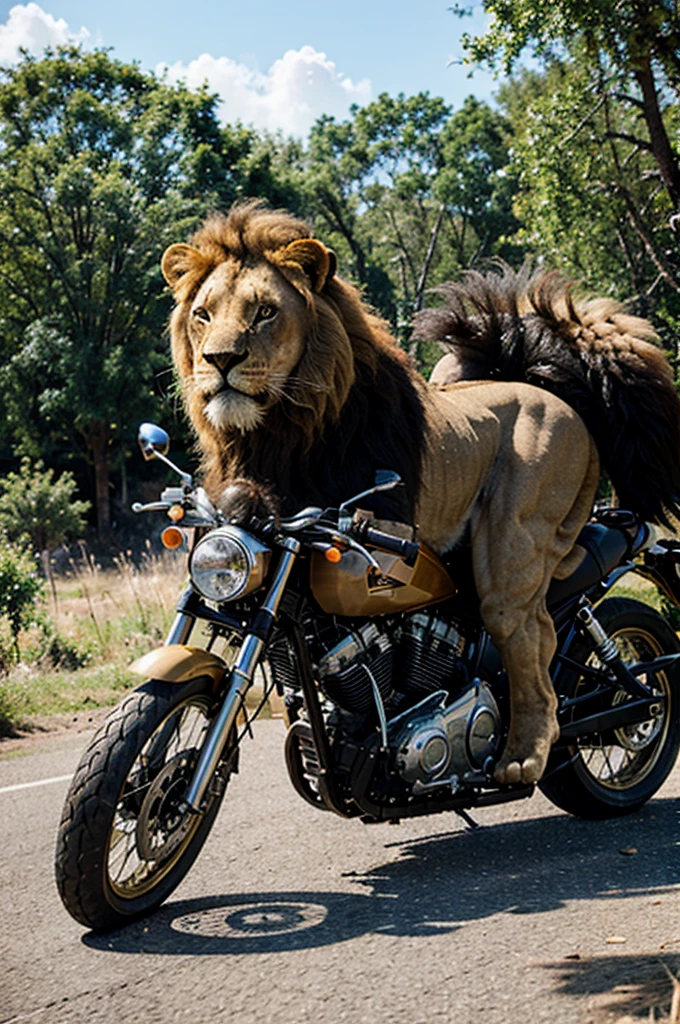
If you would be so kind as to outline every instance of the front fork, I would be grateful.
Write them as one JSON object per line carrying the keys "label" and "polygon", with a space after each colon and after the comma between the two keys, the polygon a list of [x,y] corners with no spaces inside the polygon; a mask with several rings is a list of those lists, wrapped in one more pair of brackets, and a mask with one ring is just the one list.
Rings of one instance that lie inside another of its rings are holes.
{"label": "front fork", "polygon": [[[200,813],[206,791],[217,768],[238,713],[253,682],[254,673],[270,635],[277,616],[279,606],[300,548],[300,543],[293,538],[285,538],[279,543],[284,550],[271,587],[265,601],[253,621],[250,632],[246,634],[230,673],[227,691],[219,710],[209,729],[184,800],[191,812]],[[175,621],[172,632],[176,625],[178,635],[183,631],[180,614]],[[192,630],[190,620],[186,635]]]}

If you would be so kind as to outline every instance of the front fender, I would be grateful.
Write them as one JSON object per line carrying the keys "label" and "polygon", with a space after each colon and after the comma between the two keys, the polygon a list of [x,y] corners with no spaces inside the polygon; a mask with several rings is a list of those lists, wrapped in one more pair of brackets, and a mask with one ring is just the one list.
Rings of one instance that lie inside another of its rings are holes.
{"label": "front fender", "polygon": [[171,644],[156,649],[137,659],[129,666],[129,670],[146,678],[155,679],[180,684],[201,676],[207,676],[212,679],[216,690],[228,670],[226,662],[218,656],[199,648],[178,644]]}

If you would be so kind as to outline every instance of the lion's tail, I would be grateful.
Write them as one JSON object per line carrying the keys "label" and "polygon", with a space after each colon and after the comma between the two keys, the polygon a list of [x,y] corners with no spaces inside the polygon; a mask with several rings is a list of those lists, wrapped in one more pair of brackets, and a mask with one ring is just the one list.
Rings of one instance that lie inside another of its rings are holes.
{"label": "lion's tail", "polygon": [[610,299],[574,300],[572,285],[555,272],[531,275],[526,268],[516,273],[505,267],[487,274],[469,272],[460,282],[446,284],[437,289],[444,304],[417,314],[413,337],[439,341],[455,353],[453,379],[468,378],[522,381],[546,388],[571,405],[582,417],[597,444],[603,465],[624,507],[631,508],[647,519],[667,523],[667,514],[680,515],[680,402],[674,388],[672,370],[657,344],[654,330],[647,321],[626,313],[620,304]]}

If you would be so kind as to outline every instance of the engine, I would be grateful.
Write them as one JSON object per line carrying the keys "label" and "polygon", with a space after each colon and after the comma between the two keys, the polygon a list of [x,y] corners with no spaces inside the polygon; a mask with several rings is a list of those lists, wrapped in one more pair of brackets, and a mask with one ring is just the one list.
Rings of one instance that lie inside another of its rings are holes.
{"label": "engine", "polygon": [[[459,626],[424,610],[391,622],[380,619],[369,620],[353,628],[326,616],[310,616],[305,624],[306,637],[321,690],[337,706],[351,713],[362,714],[375,710],[375,685],[390,717],[427,695],[443,689],[456,694],[468,680],[467,657],[468,643]],[[280,632],[269,645],[268,656],[275,680],[280,687],[297,687],[297,672],[293,651],[286,637]]]}
{"label": "engine", "polygon": [[429,613],[421,612],[402,618],[396,627],[377,620],[371,620],[354,630],[344,627],[336,643],[319,658],[317,665],[319,683],[324,693],[336,704],[350,712],[365,713],[375,707],[374,684],[389,714],[419,698],[442,689],[452,692],[458,690],[468,677],[464,658],[465,640],[456,626]]}
{"label": "engine", "polygon": [[[352,627],[325,616],[310,617],[306,624],[307,643],[312,655],[318,684],[325,697],[340,711],[328,720],[337,736],[337,726],[351,731],[355,740],[374,733],[377,719],[386,721],[393,768],[414,794],[445,784],[456,785],[489,769],[499,747],[502,731],[500,715],[490,688],[479,680],[469,681],[470,644],[458,624],[426,610],[392,620],[372,619]],[[293,651],[282,635],[269,647],[269,659],[277,684],[298,689]],[[315,774],[310,736],[307,727],[296,730],[306,740],[300,751],[307,780]]]}
{"label": "engine", "polygon": [[397,770],[416,795],[446,783],[456,789],[463,782],[471,782],[491,772],[500,745],[502,726],[499,710],[489,686],[476,679],[453,704],[447,704],[447,694],[441,691],[426,698],[418,705],[390,722],[388,735]]}

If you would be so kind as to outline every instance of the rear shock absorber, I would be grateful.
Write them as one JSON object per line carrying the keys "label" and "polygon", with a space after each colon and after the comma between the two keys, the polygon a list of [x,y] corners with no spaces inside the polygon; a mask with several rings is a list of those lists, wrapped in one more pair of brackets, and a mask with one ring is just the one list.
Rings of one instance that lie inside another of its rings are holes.
{"label": "rear shock absorber", "polygon": [[649,697],[651,691],[632,674],[623,661],[615,641],[608,635],[588,604],[584,604],[577,612],[577,618],[583,629],[588,635],[593,643],[595,653],[601,661],[612,672],[618,683],[633,697]]}

